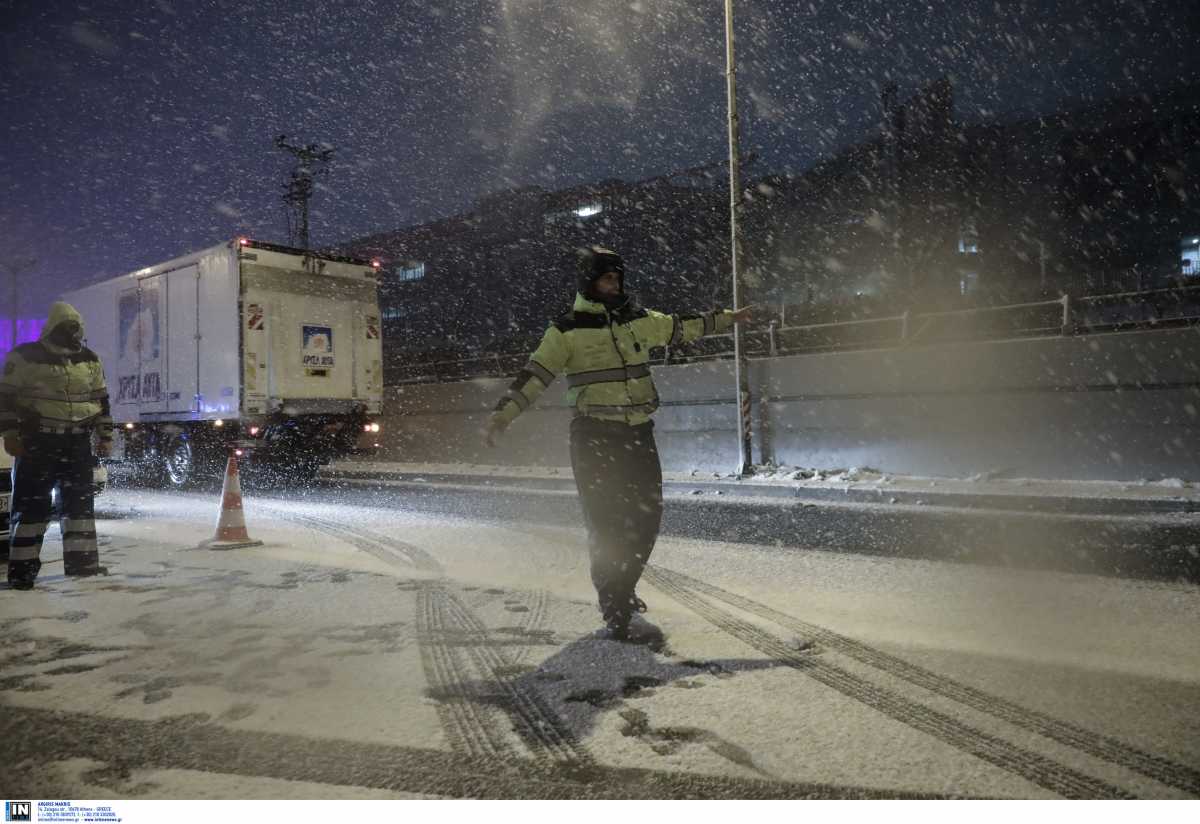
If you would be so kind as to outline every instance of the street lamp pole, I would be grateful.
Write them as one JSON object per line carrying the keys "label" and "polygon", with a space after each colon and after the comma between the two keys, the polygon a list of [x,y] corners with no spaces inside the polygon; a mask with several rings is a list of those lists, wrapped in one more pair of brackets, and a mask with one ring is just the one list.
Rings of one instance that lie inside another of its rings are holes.
{"label": "street lamp pole", "polygon": [[[742,308],[742,288],[740,268],[742,250],[741,237],[742,202],[739,167],[739,124],[736,96],[736,65],[734,47],[733,0],[725,0],[725,22],[726,38],[730,198],[732,298],[734,311]],[[743,475],[750,471],[752,458],[751,421],[750,417],[751,401],[748,368],[744,354],[741,324],[735,324],[733,332],[735,363],[735,379],[737,386],[737,413],[739,450],[738,475]]]}
{"label": "street lamp pole", "polygon": [[10,303],[11,321],[10,351],[16,348],[17,344],[18,324],[18,309],[19,291],[18,286],[19,270],[14,266],[10,266],[11,293],[11,299]]}
{"label": "street lamp pole", "polygon": [[10,303],[11,321],[11,331],[10,348],[16,348],[19,325],[18,321],[19,311],[18,312],[20,294],[19,287],[22,274],[36,265],[35,259],[29,256],[20,255],[3,262],[0,266],[7,270],[10,278],[11,299]]}

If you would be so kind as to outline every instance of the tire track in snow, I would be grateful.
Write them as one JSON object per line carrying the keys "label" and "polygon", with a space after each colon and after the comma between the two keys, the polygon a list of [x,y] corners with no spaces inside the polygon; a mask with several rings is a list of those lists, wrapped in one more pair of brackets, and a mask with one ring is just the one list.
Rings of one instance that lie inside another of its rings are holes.
{"label": "tire track in snow", "polygon": [[335,521],[297,513],[273,506],[268,507],[285,519],[308,526],[347,541],[356,547],[392,565],[399,563],[410,565],[423,572],[442,575],[443,570],[439,562],[426,551],[412,544],[388,537],[376,535],[368,531]]}
{"label": "tire track in snow", "polygon": [[1134,797],[1120,788],[974,728],[952,717],[872,683],[837,666],[792,649],[778,638],[716,606],[689,586],[689,579],[657,566],[648,566],[645,575],[651,583],[722,630],[772,658],[803,672],[817,681],[852,699],[860,702],[901,723],[1067,798],[1092,799],[1124,799]]}
{"label": "tire track in snow", "polygon": [[[489,705],[500,704],[511,712],[518,736],[535,759],[579,767],[595,767],[592,757],[567,724],[536,690],[524,686],[517,678],[519,656],[500,653],[487,625],[446,587],[448,583],[440,564],[424,550],[402,541],[332,521],[270,507],[282,517],[345,540],[388,563],[410,565],[440,577],[418,582],[418,639],[427,680],[436,693],[448,700],[439,701],[438,713],[452,748],[467,754],[503,759],[512,757],[512,750],[496,723]],[[529,634],[547,614],[545,592],[534,593],[521,628]]]}
{"label": "tire track in snow", "polygon": [[593,759],[564,720],[558,715],[539,692],[522,685],[513,667],[513,658],[502,654],[491,639],[488,627],[456,597],[441,589],[443,605],[449,618],[462,633],[467,651],[487,683],[499,687],[498,698],[509,710],[517,722],[517,732],[536,758],[582,767],[594,766]]}
{"label": "tire track in snow", "polygon": [[506,760],[515,754],[484,700],[480,682],[470,678],[467,665],[460,657],[461,651],[446,643],[449,634],[442,592],[436,583],[423,583],[417,591],[417,627],[419,648],[427,682],[436,694],[436,710],[452,749],[465,755]]}
{"label": "tire track in snow", "polygon": [[143,720],[0,703],[0,762],[5,765],[6,788],[14,795],[30,795],[55,783],[55,770],[65,758],[83,758],[129,771],[148,769],[188,770],[194,773],[315,783],[319,788],[332,786],[487,799],[724,799],[934,799],[940,796],[844,785],[788,782],[599,765],[592,771],[547,771],[521,759],[502,764],[443,750],[225,727],[202,713]]}
{"label": "tire track in snow", "polygon": [[1142,750],[1116,739],[1061,720],[930,671],[850,638],[786,614],[760,603],[678,572],[658,567],[657,572],[671,577],[678,583],[742,610],[767,619],[818,644],[946,698],[1073,748],[1092,756],[1149,777],[1166,785],[1200,796],[1200,770]]}

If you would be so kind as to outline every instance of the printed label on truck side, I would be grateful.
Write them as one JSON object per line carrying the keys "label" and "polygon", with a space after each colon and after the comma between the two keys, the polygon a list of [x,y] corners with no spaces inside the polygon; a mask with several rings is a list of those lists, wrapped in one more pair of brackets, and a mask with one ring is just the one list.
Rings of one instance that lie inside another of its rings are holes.
{"label": "printed label on truck side", "polygon": [[156,279],[147,279],[138,286],[122,291],[118,299],[118,313],[117,404],[160,402],[162,391],[160,372],[163,368],[162,327],[160,322],[161,298],[162,292]]}
{"label": "printed label on truck side", "polygon": [[140,400],[144,402],[158,402],[162,396],[162,392],[160,374],[156,372],[151,373],[146,373],[142,374],[141,395]]}
{"label": "printed label on truck side", "polygon": [[246,351],[244,359],[244,365],[243,369],[245,388],[248,394],[257,394],[258,375],[257,366],[257,357],[256,353]]}
{"label": "printed label on truck side", "polygon": [[335,365],[333,337],[331,327],[318,325],[302,324],[302,365],[306,367],[329,368]]}
{"label": "printed label on truck side", "polygon": [[138,375],[119,376],[116,403],[123,403],[140,401],[145,402],[158,402],[162,396],[160,373],[155,372]]}

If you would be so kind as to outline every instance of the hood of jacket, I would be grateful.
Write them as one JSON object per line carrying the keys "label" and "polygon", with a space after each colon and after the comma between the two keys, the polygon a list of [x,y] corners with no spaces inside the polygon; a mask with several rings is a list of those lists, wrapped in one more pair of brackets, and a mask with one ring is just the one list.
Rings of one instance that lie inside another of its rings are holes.
{"label": "hood of jacket", "polygon": [[59,300],[52,305],[45,325],[39,338],[44,344],[55,328],[65,322],[74,321],[78,323],[81,329],[85,330],[83,318],[77,310],[70,304]]}
{"label": "hood of jacket", "polygon": [[54,331],[63,323],[73,321],[79,324],[81,335],[85,333],[83,319],[79,312],[71,305],[65,302],[59,301],[53,304],[50,310],[47,321],[38,340],[41,344],[54,354],[62,356],[75,354],[81,350],[63,346],[55,342],[53,338]]}

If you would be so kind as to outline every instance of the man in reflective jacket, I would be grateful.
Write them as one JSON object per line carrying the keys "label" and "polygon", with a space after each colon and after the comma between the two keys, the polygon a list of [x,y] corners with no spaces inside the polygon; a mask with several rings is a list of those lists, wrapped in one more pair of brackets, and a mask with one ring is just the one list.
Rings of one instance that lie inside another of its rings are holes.
{"label": "man in reflective jacket", "polygon": [[701,315],[670,315],[640,308],[624,293],[624,263],[617,253],[594,245],[581,254],[578,290],[573,309],[552,323],[540,344],[497,405],[484,435],[489,445],[540,396],[561,371],[566,373],[569,399],[575,409],[570,438],[572,466],[589,534],[592,577],[609,638],[626,639],[631,615],[646,608],[634,591],[657,538],[663,509],[661,466],[650,419],[659,402],[649,367],[650,348],[688,342],[710,334],[726,332],[737,322],[745,322],[753,309],[711,311]]}
{"label": "man in reflective jacket", "polygon": [[14,458],[10,540],[5,549],[8,582],[13,589],[31,590],[41,566],[40,551],[51,512],[51,490],[57,485],[61,493],[64,572],[70,576],[91,576],[105,571],[99,564],[93,509],[93,432],[99,440],[95,452],[103,458],[111,454],[112,422],[103,368],[96,354],[82,344],[84,332],[81,315],[67,303],[54,303],[40,340],[15,347],[7,357],[0,382],[0,432],[6,449]]}

